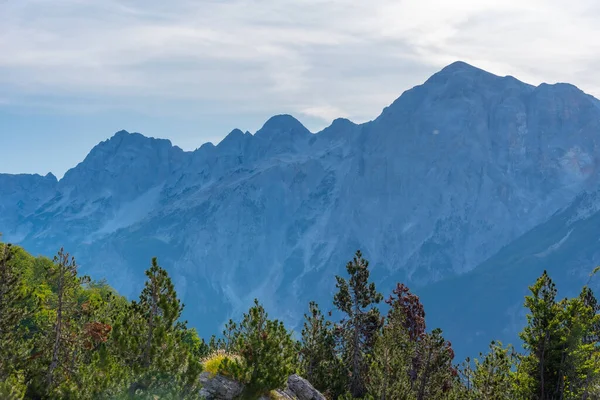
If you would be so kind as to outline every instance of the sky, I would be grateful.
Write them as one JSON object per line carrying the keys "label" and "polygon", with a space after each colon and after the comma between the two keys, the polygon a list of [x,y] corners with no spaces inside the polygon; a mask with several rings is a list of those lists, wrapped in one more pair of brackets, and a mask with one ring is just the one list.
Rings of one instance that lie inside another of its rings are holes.
{"label": "sky", "polygon": [[168,139],[185,150],[193,150],[210,141],[216,144],[234,128],[255,132],[272,114],[292,114],[315,133],[329,124],[339,116],[361,123],[373,119],[405,90],[419,84],[446,65],[461,60],[499,75],[512,75],[530,84],[568,82],[600,98],[600,3],[596,0],[371,0],[135,0],[0,0],[0,173],[53,173],[59,177],[83,160],[92,147],[122,129]]}

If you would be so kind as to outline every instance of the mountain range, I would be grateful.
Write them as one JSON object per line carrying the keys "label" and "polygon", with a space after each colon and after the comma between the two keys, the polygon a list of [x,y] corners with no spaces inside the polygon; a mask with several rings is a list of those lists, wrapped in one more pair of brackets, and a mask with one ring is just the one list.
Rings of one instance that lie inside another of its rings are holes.
{"label": "mountain range", "polygon": [[408,284],[423,299],[430,327],[440,326],[461,355],[482,350],[492,338],[512,342],[525,320],[521,305],[528,286],[547,268],[567,294],[579,289],[600,259],[600,182],[599,177],[600,101],[569,84],[531,86],[510,76],[500,77],[459,61],[446,67],[422,84],[405,92],[373,120],[359,125],[342,118],[315,134],[290,115],[273,116],[254,134],[235,129],[216,145],[208,143],[189,153],[164,140],[122,131],[93,148],[86,158],[59,180],[54,176],[0,174],[0,228],[5,240],[20,244],[32,252],[52,256],[62,245],[78,259],[82,271],[96,278],[105,277],[119,292],[130,297],[139,292],[152,255],[169,271],[186,306],[184,316],[203,336],[217,332],[228,318],[238,316],[258,297],[272,315],[299,329],[309,300],[317,300],[326,311],[332,308],[335,279],[358,248],[370,261],[379,290],[388,295],[399,280]]}

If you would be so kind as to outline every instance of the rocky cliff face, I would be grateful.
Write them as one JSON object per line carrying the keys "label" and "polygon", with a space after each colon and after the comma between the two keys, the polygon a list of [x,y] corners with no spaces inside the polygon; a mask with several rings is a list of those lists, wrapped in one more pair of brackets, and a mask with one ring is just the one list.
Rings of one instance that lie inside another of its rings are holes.
{"label": "rocky cliff face", "polygon": [[[0,186],[2,211],[0,231],[35,252],[51,255],[63,244],[77,256],[86,273],[106,277],[119,291],[132,296],[140,289],[144,270],[153,255],[171,272],[186,305],[186,317],[203,333],[214,332],[226,318],[247,308],[255,296],[260,298],[273,315],[297,325],[309,299],[317,299],[327,309],[334,286],[334,275],[343,271],[345,263],[359,247],[370,261],[381,290],[387,293],[399,279],[419,288],[472,270],[502,248],[571,203],[579,193],[598,187],[599,101],[566,84],[531,86],[510,77],[499,77],[460,62],[448,66],[421,85],[407,91],[372,122],[358,125],[341,118],[320,133],[312,134],[291,116],[273,116],[255,135],[235,129],[218,145],[207,144],[193,152],[184,152],[167,141],[121,132],[99,145],[58,183],[42,185],[32,200],[26,189],[15,189],[8,196]],[[25,178],[3,177],[20,182],[14,188],[26,188]],[[28,204],[26,211],[15,211],[18,200]]]}
{"label": "rocky cliff face", "polygon": [[50,174],[44,177],[37,175],[30,175],[26,174],[18,175],[0,174],[0,232],[7,234],[6,229],[10,230],[10,239],[14,241],[20,241],[29,234],[34,227],[23,224],[23,219],[27,216],[34,212],[43,204],[54,196],[57,188],[58,182],[55,176]]}
{"label": "rocky cliff face", "polygon": [[518,333],[526,323],[526,311],[523,306],[525,296],[530,294],[528,287],[546,270],[557,285],[559,298],[578,296],[583,285],[588,284],[596,294],[600,293],[600,281],[597,276],[591,279],[589,275],[594,267],[600,264],[600,191],[582,193],[574,199],[572,203],[557,212],[545,222],[535,227],[509,244],[470,272],[444,280],[420,289],[419,293],[425,306],[429,320],[444,327],[449,338],[460,338],[457,342],[459,354],[465,356],[474,349],[485,349],[491,338],[507,343],[519,343]]}

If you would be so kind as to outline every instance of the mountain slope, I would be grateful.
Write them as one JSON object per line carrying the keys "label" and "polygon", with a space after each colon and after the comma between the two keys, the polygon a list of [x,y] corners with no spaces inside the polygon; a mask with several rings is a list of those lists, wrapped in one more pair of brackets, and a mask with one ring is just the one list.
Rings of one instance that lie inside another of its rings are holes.
{"label": "mountain slope", "polygon": [[187,306],[185,316],[203,332],[211,332],[229,316],[247,308],[254,297],[260,297],[273,314],[297,325],[309,299],[316,299],[326,308],[330,307],[334,278],[358,247],[370,259],[381,290],[388,293],[398,279],[418,288],[471,270],[514,240],[565,207],[581,192],[598,186],[598,132],[600,128],[600,109],[595,99],[566,84],[531,86],[510,77],[499,77],[458,61],[440,71],[422,85],[407,91],[374,120],[359,126],[341,118],[320,133],[311,134],[293,116],[273,116],[255,135],[235,129],[218,145],[207,144],[192,152],[184,152],[167,142],[124,132],[99,145],[57,184],[55,194],[15,224],[12,219],[0,228],[12,239],[39,253],[52,254],[63,244],[76,255],[87,273],[109,277],[110,284],[126,295],[139,291],[138,276],[152,256],[157,256],[173,276]]}
{"label": "mountain slope", "polygon": [[20,241],[30,232],[31,228],[22,224],[22,220],[36,210],[43,204],[54,196],[59,181],[51,173],[45,176],[24,174],[18,175],[0,174],[0,228],[11,228],[11,239],[15,241]]}
{"label": "mountain slope", "polygon": [[600,263],[600,191],[580,194],[570,205],[559,211],[548,220],[512,242],[471,272],[420,289],[419,293],[425,306],[430,324],[442,327],[449,337],[462,337],[458,344],[458,353],[465,355],[471,349],[484,350],[493,336],[506,343],[518,343],[517,334],[526,323],[526,311],[523,307],[524,296],[530,294],[527,288],[546,270],[557,285],[560,298],[577,296],[582,286],[590,282],[590,287],[598,294],[600,290],[600,282],[597,277],[590,281],[589,275],[593,268]]}

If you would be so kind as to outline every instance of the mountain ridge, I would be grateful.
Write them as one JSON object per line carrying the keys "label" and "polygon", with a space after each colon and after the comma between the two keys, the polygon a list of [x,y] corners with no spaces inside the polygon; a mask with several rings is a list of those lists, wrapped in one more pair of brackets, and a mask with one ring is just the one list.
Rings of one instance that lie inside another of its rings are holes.
{"label": "mountain ridge", "polygon": [[359,124],[340,118],[314,135],[291,115],[272,116],[254,135],[235,128],[218,145],[205,144],[194,151],[183,151],[169,141],[121,131],[93,148],[86,158],[53,187],[27,199],[31,207],[21,210],[14,206],[14,197],[0,197],[0,208],[10,212],[0,214],[0,230],[5,230],[6,238],[49,256],[61,245],[72,249],[86,271],[106,277],[124,295],[138,291],[133,277],[143,267],[138,264],[156,255],[169,270],[188,305],[187,316],[190,321],[203,320],[216,325],[245,309],[253,297],[268,298],[266,306],[297,327],[307,299],[329,299],[334,275],[342,271],[347,260],[358,247],[371,260],[381,291],[388,293],[390,281],[404,281],[418,289],[473,270],[506,246],[571,204],[581,192],[598,187],[600,111],[592,97],[567,86],[543,85],[535,87],[512,78],[493,75],[464,63],[454,63],[401,95],[374,120]]}
{"label": "mountain ridge", "polygon": [[[552,83],[548,83],[544,82],[537,86],[532,85],[519,80],[510,75],[503,76],[494,74],[462,61],[456,61],[444,67],[438,72],[434,74],[422,84],[414,87],[405,91],[388,106],[384,107],[380,115],[373,120],[363,123],[357,124],[346,118],[335,118],[330,125],[316,132],[311,132],[297,119],[291,115],[287,114],[281,114],[275,115],[267,119],[261,128],[254,133],[245,132],[238,128],[234,128],[229,134],[224,136],[219,143],[215,144],[208,142],[202,143],[199,147],[194,150],[180,150],[184,153],[193,153],[198,151],[203,147],[211,147],[218,148],[220,144],[230,135],[239,133],[246,134],[253,136],[260,132],[262,133],[266,128],[270,129],[280,120],[295,121],[296,126],[301,130],[317,135],[323,132],[331,130],[331,128],[342,123],[355,127],[364,125],[374,121],[383,116],[385,111],[396,104],[405,94],[433,83],[439,83],[440,78],[446,80],[450,78],[465,77],[471,81],[478,77],[484,77],[488,79],[496,80],[513,81],[519,85],[539,90],[548,87],[563,87],[569,90],[573,90],[588,97],[593,104],[600,107],[600,101],[591,95],[584,93],[582,90],[571,84],[562,82]],[[147,139],[166,142],[172,147],[180,149],[176,144],[173,144],[171,140],[153,137],[144,135],[138,132],[131,132],[123,129],[116,132],[110,137],[102,141],[92,148],[88,155],[94,151],[98,147],[117,139],[141,137]],[[3,174],[6,175],[39,175],[43,176],[43,174],[33,173],[35,174]],[[49,174],[53,175],[50,171]]]}

